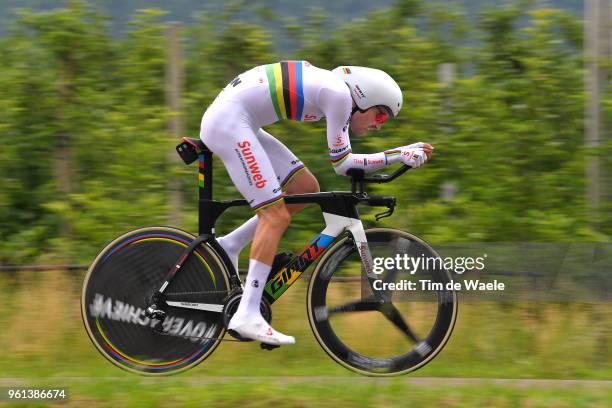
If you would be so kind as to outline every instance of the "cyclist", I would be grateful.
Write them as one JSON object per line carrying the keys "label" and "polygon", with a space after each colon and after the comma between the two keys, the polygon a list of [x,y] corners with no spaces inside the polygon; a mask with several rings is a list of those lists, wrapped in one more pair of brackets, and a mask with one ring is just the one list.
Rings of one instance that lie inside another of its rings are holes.
{"label": "cyclist", "polygon": [[389,75],[380,70],[365,67],[343,66],[330,71],[318,68],[305,61],[285,61],[259,66],[239,75],[226,86],[204,113],[201,124],[200,138],[223,162],[234,184],[257,214],[228,235],[218,239],[237,269],[238,256],[243,247],[252,240],[249,266],[241,302],[228,327],[243,337],[275,345],[294,344],[294,338],[274,330],[261,315],[259,307],[263,291],[279,242],[291,219],[291,215],[305,208],[305,204],[285,205],[284,194],[319,193],[319,186],[315,177],[288,148],[261,128],[283,119],[310,121],[326,120],[329,157],[336,173],[344,175],[349,168],[360,168],[367,172],[373,172],[393,163],[401,162],[412,167],[420,167],[432,153],[434,147],[425,143],[417,143],[373,154],[357,154],[352,152],[348,133],[358,136],[369,130],[378,130],[387,119],[396,117],[402,107],[403,97],[399,86]]}

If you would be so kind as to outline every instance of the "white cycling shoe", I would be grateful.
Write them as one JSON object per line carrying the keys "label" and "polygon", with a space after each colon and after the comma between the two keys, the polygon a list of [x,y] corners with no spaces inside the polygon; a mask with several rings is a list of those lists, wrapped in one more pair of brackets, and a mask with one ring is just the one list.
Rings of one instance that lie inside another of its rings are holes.
{"label": "white cycling shoe", "polygon": [[294,337],[285,335],[273,329],[265,320],[261,315],[244,323],[238,322],[233,317],[228,324],[228,330],[232,330],[238,333],[242,337],[260,341],[260,342],[277,346],[295,344],[295,340]]}

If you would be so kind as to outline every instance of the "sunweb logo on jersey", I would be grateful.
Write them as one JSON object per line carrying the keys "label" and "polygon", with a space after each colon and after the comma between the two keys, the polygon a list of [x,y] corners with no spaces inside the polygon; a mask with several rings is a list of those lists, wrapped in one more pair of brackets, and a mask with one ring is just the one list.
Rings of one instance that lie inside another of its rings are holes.
{"label": "sunweb logo on jersey", "polygon": [[256,187],[260,189],[266,186],[267,180],[263,178],[262,174],[256,159],[250,147],[251,146],[250,142],[245,140],[245,141],[236,143],[241,150],[235,149],[242,163],[244,171],[247,176],[250,186],[254,183]]}

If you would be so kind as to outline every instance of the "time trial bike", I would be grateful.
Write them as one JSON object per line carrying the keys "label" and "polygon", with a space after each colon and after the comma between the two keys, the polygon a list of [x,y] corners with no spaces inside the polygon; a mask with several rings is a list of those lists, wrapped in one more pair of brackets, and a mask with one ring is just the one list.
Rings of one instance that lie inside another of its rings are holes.
{"label": "time trial bike", "polygon": [[[390,228],[364,228],[357,209],[358,205],[386,207],[386,211],[376,215],[377,220],[391,215],[396,205],[395,197],[368,195],[364,187],[371,183],[388,183],[406,172],[410,167],[404,166],[391,175],[365,176],[362,170],[350,169],[351,190],[291,195],[284,197],[287,204],[316,203],[321,209],[325,227],[299,254],[282,253],[276,256],[259,308],[267,322],[272,320],[272,306],[315,260],[319,259],[310,277],[306,297],[308,319],[317,341],[329,356],[344,367],[364,375],[385,376],[404,374],[424,366],[440,352],[448,340],[457,317],[457,294],[446,283],[451,282],[451,274],[438,262],[432,267],[408,271],[400,262],[408,258],[441,259],[439,254],[423,240],[408,232]],[[222,341],[249,341],[231,333],[226,339],[227,325],[241,300],[242,288],[239,273],[215,238],[215,222],[228,208],[249,205],[244,199],[220,201],[212,199],[213,180],[212,153],[199,139],[184,138],[176,150],[187,164],[199,161],[199,233],[197,237],[180,229],[169,227],[145,227],[128,232],[109,243],[94,260],[84,279],[81,301],[82,318],[89,337],[100,353],[112,363],[131,372],[149,375],[177,373],[192,368],[208,357]],[[405,290],[397,288],[416,287],[421,281],[432,283],[433,290]],[[262,343],[262,348],[276,348]]]}

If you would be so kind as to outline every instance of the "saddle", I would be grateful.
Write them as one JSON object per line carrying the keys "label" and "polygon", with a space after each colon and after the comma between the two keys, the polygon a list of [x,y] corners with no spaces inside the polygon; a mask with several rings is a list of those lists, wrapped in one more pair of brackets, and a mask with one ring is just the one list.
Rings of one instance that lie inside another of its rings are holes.
{"label": "saddle", "polygon": [[200,153],[205,152],[210,152],[206,145],[198,138],[194,138],[182,137],[182,142],[176,146],[177,152],[182,159],[186,164],[190,164],[197,160]]}

